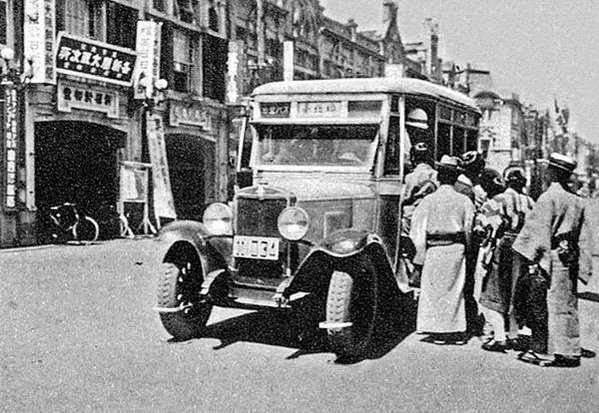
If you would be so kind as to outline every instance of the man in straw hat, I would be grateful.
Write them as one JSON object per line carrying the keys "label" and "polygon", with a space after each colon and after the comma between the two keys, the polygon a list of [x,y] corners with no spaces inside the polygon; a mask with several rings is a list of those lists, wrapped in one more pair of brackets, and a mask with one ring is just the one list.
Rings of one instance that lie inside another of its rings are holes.
{"label": "man in straw hat", "polygon": [[453,188],[459,173],[459,162],[457,158],[444,155],[437,164],[437,178],[440,184],[437,190],[423,199],[414,212],[410,234],[416,249],[416,254],[413,260],[417,270],[421,272],[421,281],[417,320],[417,332],[431,334],[427,341],[442,343],[463,343],[466,325],[464,296],[463,292],[465,280],[465,253],[469,246],[474,215],[474,206],[466,196],[459,193]]}
{"label": "man in straw hat", "polygon": [[[576,162],[570,158],[553,152],[550,156],[547,172],[547,177],[550,182],[548,189],[539,198],[513,245],[514,250],[532,263],[531,271],[522,278],[529,283],[529,305],[528,324],[532,331],[532,341],[530,350],[520,354],[518,358],[523,361],[543,366],[566,367],[576,367],[580,365],[581,350],[576,290],[578,278],[586,284],[592,274],[590,253],[591,245],[591,235],[584,211],[583,200],[569,190],[568,181],[576,166]],[[553,359],[544,354],[553,353]]]}

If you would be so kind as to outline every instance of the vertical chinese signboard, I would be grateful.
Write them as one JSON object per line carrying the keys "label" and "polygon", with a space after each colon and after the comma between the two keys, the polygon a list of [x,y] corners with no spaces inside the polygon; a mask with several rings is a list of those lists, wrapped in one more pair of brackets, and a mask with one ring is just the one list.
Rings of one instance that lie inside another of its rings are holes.
{"label": "vertical chinese signboard", "polygon": [[[159,78],[160,72],[160,48],[161,24],[153,21],[138,21],[137,26],[137,42],[136,46],[137,62],[134,78],[134,99],[144,99],[153,95],[154,82]],[[142,86],[140,79],[146,78],[145,86]]]}
{"label": "vertical chinese signboard", "polygon": [[3,91],[4,97],[4,109],[3,114],[4,118],[3,127],[4,131],[3,138],[3,153],[3,173],[5,177],[4,183],[3,200],[3,208],[7,210],[12,210],[16,208],[17,194],[17,167],[19,148],[18,111],[18,93],[15,87],[5,86]]}
{"label": "vertical chinese signboard", "polygon": [[176,215],[173,196],[171,189],[168,165],[167,160],[165,142],[163,121],[161,117],[148,111],[146,114],[146,131],[151,164],[152,166],[154,209],[157,221],[160,226],[160,217],[172,219],[176,219]]}
{"label": "vertical chinese signboard", "polygon": [[[33,75],[29,82],[36,83],[49,83],[54,84],[56,79],[54,45],[55,33],[55,0],[24,0],[24,41],[23,45],[24,49],[24,55],[31,59],[31,66],[25,68]],[[27,61],[25,65],[30,65]]]}

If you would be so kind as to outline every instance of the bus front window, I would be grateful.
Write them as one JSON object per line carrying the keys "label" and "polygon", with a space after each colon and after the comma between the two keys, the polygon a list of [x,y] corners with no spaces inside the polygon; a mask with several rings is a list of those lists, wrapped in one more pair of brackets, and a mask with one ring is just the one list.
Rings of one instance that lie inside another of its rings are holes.
{"label": "bus front window", "polygon": [[305,125],[257,125],[258,141],[256,162],[257,166],[277,166],[286,165],[309,166],[356,166],[360,167],[369,166],[372,162],[376,139],[379,129],[378,125],[309,126]]}

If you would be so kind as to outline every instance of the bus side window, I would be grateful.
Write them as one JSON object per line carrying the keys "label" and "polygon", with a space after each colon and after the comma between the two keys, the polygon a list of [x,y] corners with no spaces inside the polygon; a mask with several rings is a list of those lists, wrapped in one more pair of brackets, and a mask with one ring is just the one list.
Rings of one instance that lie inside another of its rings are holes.
{"label": "bus side window", "polygon": [[399,175],[399,146],[400,138],[399,134],[400,118],[397,116],[391,116],[390,119],[385,153],[384,172],[385,175]]}
{"label": "bus side window", "polygon": [[438,127],[437,144],[437,148],[436,157],[438,161],[444,155],[449,155],[451,148],[451,126],[446,123],[439,122]]}

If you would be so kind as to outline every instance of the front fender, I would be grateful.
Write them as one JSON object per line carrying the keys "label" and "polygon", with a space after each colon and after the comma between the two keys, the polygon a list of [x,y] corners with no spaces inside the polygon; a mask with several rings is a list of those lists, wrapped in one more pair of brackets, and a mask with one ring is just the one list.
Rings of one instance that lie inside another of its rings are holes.
{"label": "front fender", "polygon": [[375,269],[376,277],[391,290],[395,291],[397,286],[390,261],[379,237],[375,234],[363,230],[345,229],[336,232],[324,239],[311,250],[301,263],[291,284],[284,295],[289,296],[297,292],[326,293],[333,271],[343,271],[357,276],[361,273],[351,270],[360,267],[360,263],[365,261],[372,263]]}
{"label": "front fender", "polygon": [[228,267],[232,249],[232,242],[230,237],[216,237],[210,234],[206,229],[203,223],[189,220],[181,220],[172,222],[163,227],[158,236],[159,256],[162,260],[166,260],[178,244],[185,243],[190,244],[196,251],[201,261],[205,275],[217,269],[225,269]]}

